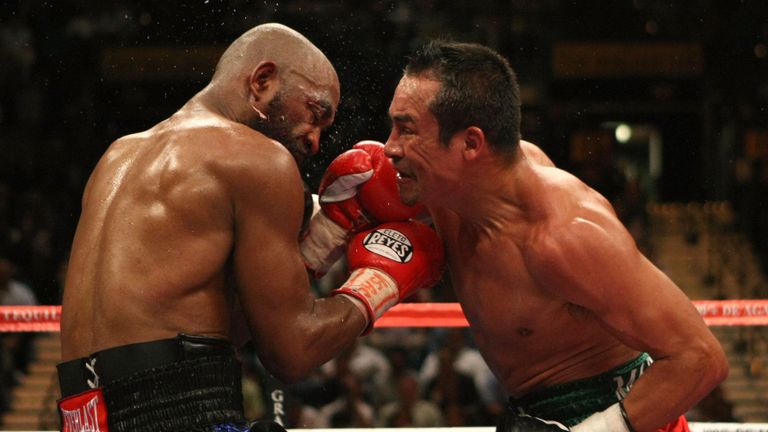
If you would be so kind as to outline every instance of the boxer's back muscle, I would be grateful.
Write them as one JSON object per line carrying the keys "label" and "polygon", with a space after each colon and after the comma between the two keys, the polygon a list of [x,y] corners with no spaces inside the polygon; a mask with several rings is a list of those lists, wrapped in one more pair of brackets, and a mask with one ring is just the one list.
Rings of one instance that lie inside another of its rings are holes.
{"label": "boxer's back muscle", "polygon": [[233,153],[226,136],[230,131],[216,119],[208,118],[195,122],[181,121],[173,117],[149,131],[122,138],[112,144],[93,172],[85,191],[81,216],[73,246],[63,301],[62,340],[64,360],[116,345],[173,336],[182,328],[186,332],[226,336],[229,324],[227,296],[224,289],[225,269],[232,242],[232,204],[222,173],[227,161],[248,156]]}

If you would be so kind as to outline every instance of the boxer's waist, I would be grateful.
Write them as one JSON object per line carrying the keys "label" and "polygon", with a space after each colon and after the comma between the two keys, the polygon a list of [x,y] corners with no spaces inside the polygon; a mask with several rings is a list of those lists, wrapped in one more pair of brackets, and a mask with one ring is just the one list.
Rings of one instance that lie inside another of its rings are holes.
{"label": "boxer's waist", "polygon": [[57,364],[58,375],[62,396],[65,397],[80,393],[94,387],[102,386],[143,371],[185,361],[207,357],[224,356],[234,356],[234,351],[230,343],[224,339],[196,335],[180,334],[173,338],[152,341],[119,346],[96,352],[87,357],[80,358]]}
{"label": "boxer's waist", "polygon": [[643,353],[634,359],[613,369],[595,376],[556,385],[530,393],[520,398],[510,398],[510,410],[564,423],[571,426],[584,419],[587,415],[605,408],[623,399],[637,379],[653,361],[647,353]]}

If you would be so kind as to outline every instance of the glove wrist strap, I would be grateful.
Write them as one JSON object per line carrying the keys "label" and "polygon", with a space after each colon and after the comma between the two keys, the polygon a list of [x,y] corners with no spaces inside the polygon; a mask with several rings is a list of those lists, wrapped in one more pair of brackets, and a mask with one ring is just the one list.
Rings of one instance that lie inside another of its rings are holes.
{"label": "glove wrist strap", "polygon": [[605,410],[594,414],[590,416],[582,422],[571,428],[571,432],[632,432],[622,413],[622,409],[620,403],[615,403]]}
{"label": "glove wrist strap", "polygon": [[385,272],[375,268],[361,268],[353,271],[347,281],[338,289],[334,291],[334,294],[345,294],[354,298],[362,302],[367,312],[369,320],[369,327],[366,331],[366,333],[370,331],[374,321],[381,317],[385,311],[399,302],[399,292],[397,284],[393,278]]}
{"label": "glove wrist strap", "polygon": [[311,220],[308,234],[301,242],[301,252],[305,262],[306,267],[312,270],[319,275],[325,274],[330,268],[343,254],[347,241],[349,232],[337,224],[326,215],[323,211],[319,211]]}

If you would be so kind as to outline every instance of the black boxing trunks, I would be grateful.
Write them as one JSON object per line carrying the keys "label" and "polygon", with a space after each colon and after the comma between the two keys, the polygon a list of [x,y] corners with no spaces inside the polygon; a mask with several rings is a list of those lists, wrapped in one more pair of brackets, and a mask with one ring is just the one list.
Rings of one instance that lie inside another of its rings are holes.
{"label": "black boxing trunks", "polygon": [[[623,399],[639,376],[651,365],[652,360],[648,354],[644,353],[633,360],[604,373],[596,376],[557,385],[533,392],[518,399],[510,398],[506,416],[514,416],[525,414],[543,419],[556,421],[570,427],[576,425],[592,414],[603,410]],[[502,421],[496,431],[503,432]]]}
{"label": "black boxing trunks", "polygon": [[62,398],[58,402],[62,432],[100,431],[107,432],[193,431],[248,431],[253,425],[244,420],[241,384],[241,365],[234,355],[234,350],[227,340],[193,335],[180,334],[173,338],[120,346],[97,352],[87,357],[61,363],[57,366]]}

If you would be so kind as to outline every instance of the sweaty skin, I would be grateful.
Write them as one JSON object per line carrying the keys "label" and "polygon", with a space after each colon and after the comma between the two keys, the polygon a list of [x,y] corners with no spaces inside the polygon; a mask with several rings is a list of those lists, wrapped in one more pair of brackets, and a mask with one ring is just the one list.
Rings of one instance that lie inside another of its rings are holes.
{"label": "sweaty skin", "polygon": [[681,289],[639,252],[632,238],[617,217],[609,202],[574,176],[555,167],[537,146],[523,141],[511,161],[492,152],[480,129],[472,126],[457,133],[446,146],[438,141],[439,125],[427,106],[441,84],[428,76],[404,76],[397,88],[389,110],[393,125],[385,150],[398,168],[401,198],[408,203],[419,201],[427,205],[445,246],[452,284],[484,358],[510,395],[519,397],[531,391],[599,374],[635,358],[642,351],[649,352],[656,362],[636,383],[625,404],[634,427],[639,431],[652,430],[675,419],[708,393],[727,374],[727,364],[721,348]]}
{"label": "sweaty skin", "polygon": [[[220,65],[211,84],[171,117],[144,132],[120,138],[111,145],[93,171],[83,195],[81,216],[73,244],[63,300],[62,333],[62,361],[66,361],[114,346],[171,337],[181,332],[229,338],[238,316],[232,313],[237,299],[262,361],[279,379],[294,381],[334,356],[357,338],[367,323],[356,307],[343,297],[316,300],[311,291],[297,243],[303,212],[303,185],[297,163],[318,151],[320,131],[331,123],[339,100],[338,79],[326,58],[308,42],[282,27],[263,26],[268,43],[298,44],[305,49],[302,62],[318,65],[313,73],[297,73],[289,59],[255,61],[239,69],[230,55],[228,64]],[[285,140],[278,142],[251,128],[270,115],[281,122],[279,130]],[[269,101],[281,91],[283,108],[270,110]]]}

